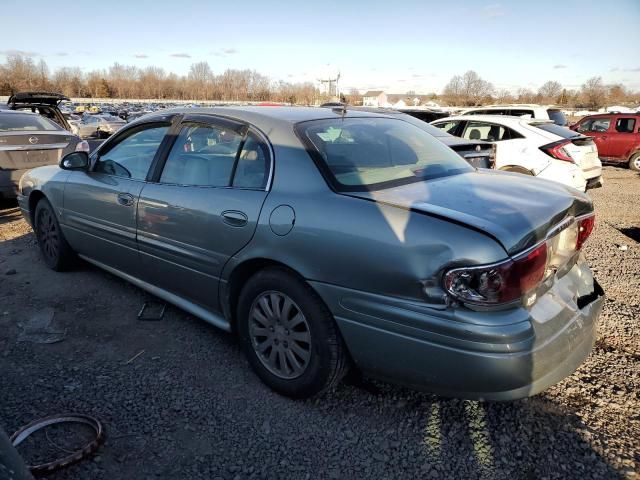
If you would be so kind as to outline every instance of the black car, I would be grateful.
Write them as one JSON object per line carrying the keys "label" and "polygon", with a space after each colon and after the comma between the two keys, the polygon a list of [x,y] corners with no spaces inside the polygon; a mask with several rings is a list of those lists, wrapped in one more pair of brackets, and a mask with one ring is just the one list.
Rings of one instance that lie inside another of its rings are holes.
{"label": "black car", "polygon": [[49,92],[19,92],[9,97],[7,104],[9,109],[13,110],[28,111],[39,114],[53,121],[64,129],[71,132],[71,127],[58,106],[64,101],[70,101],[70,99],[62,94]]}

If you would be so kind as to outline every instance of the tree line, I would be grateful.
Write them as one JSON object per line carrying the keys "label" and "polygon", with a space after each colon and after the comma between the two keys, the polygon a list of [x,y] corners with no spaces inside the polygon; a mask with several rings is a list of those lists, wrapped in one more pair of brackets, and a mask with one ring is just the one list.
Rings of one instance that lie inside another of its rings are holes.
{"label": "tree line", "polygon": [[450,105],[457,106],[471,106],[495,103],[524,103],[553,104],[573,108],[585,108],[594,110],[607,105],[626,104],[636,106],[640,103],[640,92],[631,91],[621,84],[605,84],[600,76],[590,78],[578,89],[568,89],[558,82],[550,80],[546,82],[536,91],[526,88],[520,88],[515,92],[511,92],[505,89],[497,89],[489,82],[483,79],[474,71],[468,71],[462,75],[454,75],[444,88],[441,98]]}
{"label": "tree line", "polygon": [[[206,61],[192,64],[187,75],[179,75],[154,66],[143,68],[115,63],[107,69],[95,70],[85,73],[78,67],[61,67],[51,73],[44,59],[35,62],[31,57],[12,53],[0,67],[0,95],[9,95],[16,92],[33,90],[56,91],[70,97],[91,98],[122,98],[238,101],[270,101],[312,105],[329,99],[311,82],[294,83],[273,80],[254,70],[228,69],[216,75]],[[452,106],[470,106],[494,103],[530,103],[555,104],[571,108],[583,108],[596,109],[605,105],[622,104],[638,105],[640,101],[640,92],[632,92],[621,84],[605,85],[601,77],[590,78],[578,89],[565,88],[558,81],[548,81],[536,91],[526,88],[521,88],[514,92],[503,89],[496,89],[492,83],[483,79],[474,71],[468,71],[462,75],[454,75],[444,88],[441,95],[433,94],[429,97]],[[356,105],[363,99],[358,90],[354,88],[340,99]]]}
{"label": "tree line", "polygon": [[179,75],[154,66],[143,68],[115,63],[105,70],[94,70],[84,74],[79,67],[62,67],[51,73],[45,61],[41,59],[37,63],[30,57],[18,54],[7,55],[6,63],[0,65],[0,95],[10,95],[16,92],[34,90],[59,92],[69,97],[96,98],[121,98],[240,101],[267,101],[286,102],[298,104],[312,104],[325,99],[318,88],[312,82],[292,83],[281,81],[273,81],[268,77],[253,70],[228,69],[216,76],[207,62],[192,63],[188,75]]}

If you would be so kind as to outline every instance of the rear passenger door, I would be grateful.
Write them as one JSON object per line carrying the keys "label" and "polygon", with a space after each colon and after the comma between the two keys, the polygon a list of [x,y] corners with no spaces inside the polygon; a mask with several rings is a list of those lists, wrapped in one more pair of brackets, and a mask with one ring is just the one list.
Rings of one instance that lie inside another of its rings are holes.
{"label": "rear passenger door", "polygon": [[151,283],[209,309],[219,310],[218,291],[220,275],[227,260],[245,246],[253,236],[261,208],[267,194],[267,185],[272,167],[271,151],[265,138],[244,124],[216,117],[194,115],[185,117],[173,133],[175,139],[165,158],[159,162],[153,182],[146,184],[141,194],[138,206],[138,243],[144,278]]}
{"label": "rear passenger door", "polygon": [[608,139],[608,156],[617,160],[628,161],[633,146],[638,142],[634,141],[637,137],[637,124],[635,116],[626,116],[623,115],[613,118],[614,122]]}

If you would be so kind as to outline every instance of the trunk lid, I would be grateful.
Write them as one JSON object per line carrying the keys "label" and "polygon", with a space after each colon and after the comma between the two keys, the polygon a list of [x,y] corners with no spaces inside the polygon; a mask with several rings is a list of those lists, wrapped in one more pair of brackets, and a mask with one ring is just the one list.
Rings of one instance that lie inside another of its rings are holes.
{"label": "trunk lid", "polygon": [[70,100],[69,98],[61,94],[49,92],[20,92],[10,96],[7,103],[12,106],[17,105],[41,105],[58,106],[60,102]]}
{"label": "trunk lid", "polygon": [[540,179],[524,177],[520,174],[497,171],[477,171],[455,175],[372,192],[350,192],[349,195],[391,205],[421,213],[445,218],[483,232],[497,240],[510,255],[527,249],[546,237],[548,231],[567,217],[582,215],[594,211],[588,195],[561,184]]}
{"label": "trunk lid", "polygon": [[67,132],[55,132],[49,131],[43,132],[31,131],[26,134],[22,133],[18,134],[14,133],[0,133],[0,169],[9,170],[20,170],[29,169],[45,165],[57,164],[60,159],[65,148],[73,141],[74,137]]}

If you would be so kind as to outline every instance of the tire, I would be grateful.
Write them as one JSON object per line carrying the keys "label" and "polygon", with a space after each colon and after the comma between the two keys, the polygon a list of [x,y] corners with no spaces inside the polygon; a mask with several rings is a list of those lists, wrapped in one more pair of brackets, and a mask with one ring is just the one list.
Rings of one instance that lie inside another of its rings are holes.
{"label": "tire", "polygon": [[53,209],[48,200],[42,198],[37,204],[35,211],[34,222],[34,229],[38,243],[43,259],[48,267],[55,271],[64,271],[69,269],[73,266],[75,259],[75,254],[61,231],[60,226]]}
{"label": "tire", "polygon": [[246,356],[253,369],[263,382],[278,393],[293,398],[308,398],[334,387],[347,374],[349,363],[348,353],[330,311],[309,285],[283,268],[268,268],[251,277],[240,294],[237,311],[239,338]]}
{"label": "tire", "polygon": [[640,171],[640,153],[635,153],[630,159],[628,164],[630,169],[634,171]]}

